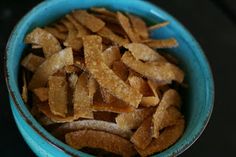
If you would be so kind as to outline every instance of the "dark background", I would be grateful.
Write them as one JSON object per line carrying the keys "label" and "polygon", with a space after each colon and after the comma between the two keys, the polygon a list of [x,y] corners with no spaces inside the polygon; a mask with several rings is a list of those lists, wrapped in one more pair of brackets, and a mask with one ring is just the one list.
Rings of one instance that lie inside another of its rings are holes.
{"label": "dark background", "polygon": [[[236,151],[236,124],[235,119],[236,110],[235,95],[236,65],[236,0],[161,0],[152,0],[152,2],[163,8],[183,23],[197,39],[204,50],[210,62],[214,76],[216,90],[215,99],[215,104],[213,113],[210,122],[198,141],[180,156],[186,157],[189,156],[193,157],[204,156],[234,156]],[[23,140],[18,130],[17,129],[11,112],[3,74],[3,55],[7,40],[12,29],[19,19],[28,11],[40,1],[38,0],[23,0],[19,1],[7,0],[0,0],[0,46],[1,68],[0,81],[0,97],[1,103],[0,112],[0,153],[2,157],[11,156],[21,156],[28,157],[35,156]]]}

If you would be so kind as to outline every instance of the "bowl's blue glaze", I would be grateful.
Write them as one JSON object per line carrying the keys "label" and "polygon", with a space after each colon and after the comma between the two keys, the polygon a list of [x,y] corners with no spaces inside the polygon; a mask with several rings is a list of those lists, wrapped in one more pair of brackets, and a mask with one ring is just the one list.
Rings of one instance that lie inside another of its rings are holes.
{"label": "bowl's blue glaze", "polygon": [[45,1],[34,8],[20,21],[13,31],[8,42],[6,50],[6,79],[10,95],[11,105],[15,120],[21,133],[28,144],[35,153],[39,156],[91,156],[71,148],[58,140],[48,133],[32,116],[25,105],[20,95],[20,90],[18,86],[18,74],[20,66],[19,63],[25,47],[23,40],[27,33],[37,26],[43,26],[54,21],[72,10],[78,8],[88,8],[98,6],[107,7],[114,10],[120,10],[133,13],[143,17],[150,21],[156,22],[165,20],[170,21],[170,25],[157,31],[152,32],[152,36],[156,38],[163,38],[174,37],[178,40],[180,47],[170,50],[170,53],[177,57],[180,61],[182,67],[186,73],[186,79],[189,87],[184,93],[184,103],[183,110],[187,122],[184,134],[177,143],[172,146],[168,149],[157,155],[158,156],[175,156],[181,153],[189,147],[200,135],[206,126],[211,114],[213,108],[214,94],[214,88],[212,76],[208,63],[204,54],[199,45],[186,29],[175,19],[163,10],[147,2],[138,0],[69,0],[53,0],[49,1]]}

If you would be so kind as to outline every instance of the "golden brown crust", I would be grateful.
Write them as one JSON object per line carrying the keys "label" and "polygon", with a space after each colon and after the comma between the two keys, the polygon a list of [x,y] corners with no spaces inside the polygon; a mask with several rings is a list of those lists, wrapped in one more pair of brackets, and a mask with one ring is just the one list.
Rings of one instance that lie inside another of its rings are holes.
{"label": "golden brown crust", "polygon": [[168,39],[166,39],[156,40],[152,39],[144,41],[142,42],[144,43],[148,46],[154,49],[167,48],[173,48],[178,46],[178,43],[176,39],[172,38]]}
{"label": "golden brown crust", "polygon": [[117,98],[112,95],[104,88],[100,87],[100,91],[102,98],[105,103],[110,104],[117,100]]}
{"label": "golden brown crust", "polygon": [[53,131],[53,136],[54,134],[57,138],[58,137],[65,135],[67,133],[76,131],[81,130],[88,129],[102,131],[107,132],[113,134],[115,134],[124,138],[128,139],[131,137],[132,133],[131,131],[125,130],[124,130],[120,128],[114,123],[98,120],[79,120],[77,121],[76,121],[69,123],[62,124],[62,125]]}
{"label": "golden brown crust", "polygon": [[141,37],[139,38],[145,39],[149,38],[148,28],[147,27],[145,22],[139,17],[132,15],[129,14],[128,16],[134,29],[135,33],[136,33]]}
{"label": "golden brown crust", "polygon": [[75,11],[72,13],[76,20],[78,21],[93,32],[97,32],[102,29],[105,25],[105,23],[101,20],[93,15],[88,13],[87,12],[82,10],[77,10],[79,11]]}
{"label": "golden brown crust", "polygon": [[161,97],[161,93],[160,93],[159,89],[164,86],[168,84],[167,83],[163,81],[164,82],[159,82],[152,80],[148,79],[147,82],[154,95],[155,96],[157,96]]}
{"label": "golden brown crust", "polygon": [[33,90],[33,92],[38,98],[41,102],[47,101],[48,99],[48,88],[42,87],[41,88],[37,88]]}
{"label": "golden brown crust", "polygon": [[119,60],[120,61],[115,61],[112,66],[112,69],[115,74],[121,79],[124,81],[126,81],[128,77],[129,73],[128,69],[127,68],[124,63]]}
{"label": "golden brown crust", "polygon": [[158,138],[160,129],[161,129],[161,122],[162,124],[164,117],[165,119],[165,113],[168,107],[169,108],[171,106],[178,107],[180,106],[181,100],[179,95],[176,90],[170,89],[169,90],[165,92],[160,103],[155,112],[153,116],[153,122],[154,126],[153,131],[153,137]]}
{"label": "golden brown crust", "polygon": [[60,32],[57,28],[48,26],[44,27],[44,29],[45,30],[50,33],[58,39],[58,40],[63,41],[66,39],[66,33],[64,33]]}
{"label": "golden brown crust", "polygon": [[170,23],[167,21],[159,23],[158,23],[149,27],[148,30],[151,31],[159,29],[168,25]]}
{"label": "golden brown crust", "polygon": [[163,119],[160,125],[160,129],[162,129],[166,127],[172,126],[172,125],[176,124],[177,121],[181,118],[183,118],[183,116],[177,108],[173,106],[169,106],[171,107],[167,108],[167,110],[165,111]]}
{"label": "golden brown crust", "polygon": [[69,74],[73,73],[77,73],[81,71],[81,69],[74,65],[68,65],[64,67],[64,71]]}
{"label": "golden brown crust", "polygon": [[141,149],[144,149],[151,143],[152,139],[152,116],[151,116],[147,118],[146,118],[135,132],[132,136],[131,138],[131,142],[134,143],[135,146]]}
{"label": "golden brown crust", "polygon": [[85,72],[83,72],[78,78],[74,92],[73,98],[74,106],[73,105],[74,111],[74,116],[78,118],[83,117],[81,118],[86,118],[93,119],[93,114],[92,110],[91,105],[92,104],[91,97],[89,97],[89,93],[88,86],[89,75]]}
{"label": "golden brown crust", "polygon": [[111,67],[115,61],[116,61],[120,60],[121,56],[120,51],[118,46],[112,46],[110,47],[109,47],[102,52],[102,54],[103,60],[108,67]]}
{"label": "golden brown crust", "polygon": [[113,134],[107,133],[102,131],[86,130],[82,130],[78,131],[66,134],[65,138],[66,142],[67,143],[71,146],[77,149],[82,149],[80,148],[87,147],[98,148],[103,149],[109,152],[115,153],[116,154],[121,155],[125,157],[130,157],[135,155],[136,153],[135,149],[134,149],[132,144],[127,140],[123,138]]}
{"label": "golden brown crust", "polygon": [[29,84],[28,88],[31,90],[36,89],[34,88],[44,87],[49,77],[50,76],[57,71],[67,65],[72,65],[73,63],[73,53],[71,48],[66,48],[46,59],[47,60],[43,62],[35,72]]}
{"label": "golden brown crust", "polygon": [[81,37],[91,34],[91,32],[77,21],[73,16],[74,15],[68,14],[67,13],[66,18],[70,23],[74,25],[74,26],[78,32],[79,33],[75,36],[79,37],[77,38]]}
{"label": "golden brown crust", "polygon": [[40,57],[31,53],[29,53],[26,57],[25,56],[21,62],[21,65],[26,68],[26,69],[30,71],[35,72],[36,70],[45,60],[43,57]]}
{"label": "golden brown crust", "polygon": [[112,24],[119,24],[119,22],[116,17],[113,17],[105,15],[99,14],[98,14],[94,15],[94,16],[102,20],[107,24],[109,23]]}
{"label": "golden brown crust", "polygon": [[144,119],[151,115],[152,115],[155,110],[154,108],[143,108],[141,109],[136,109],[132,112],[128,113],[123,113],[119,114],[116,118],[116,122],[118,126],[124,129],[129,130],[133,129],[137,129],[143,121]]}
{"label": "golden brown crust", "polygon": [[126,39],[128,39],[126,32],[125,32],[119,23],[120,22],[116,23],[106,23],[106,27],[107,27],[111,30],[116,34],[121,36],[122,37]]}
{"label": "golden brown crust", "polygon": [[90,11],[100,14],[105,15],[111,17],[116,18],[116,14],[115,13],[110,11],[105,8],[101,7],[94,7],[89,9],[92,10]]}
{"label": "golden brown crust", "polygon": [[29,102],[28,101],[28,91],[26,77],[25,71],[23,71],[22,76],[23,82],[22,91],[21,95],[24,102],[25,103]]}
{"label": "golden brown crust", "polygon": [[40,28],[35,28],[32,32],[27,35],[25,39],[25,43],[30,44],[28,43],[35,44],[42,46],[45,57],[47,58],[56,53],[60,51],[61,49],[61,47],[59,41],[50,33]]}
{"label": "golden brown crust", "polygon": [[68,32],[67,28],[62,24],[59,22],[57,23],[52,24],[52,26],[58,29],[58,31],[63,32],[61,33],[65,33]]}
{"label": "golden brown crust", "polygon": [[54,122],[59,123],[71,122],[77,119],[73,116],[62,117],[57,115],[54,115],[51,111],[49,106],[47,102],[43,102],[45,103],[38,103],[37,106],[40,112],[41,112]]}
{"label": "golden brown crust", "polygon": [[68,112],[67,106],[68,102],[68,84],[66,78],[67,77],[61,76],[50,76],[49,79],[48,83],[49,85],[48,96],[48,100],[50,109],[53,114],[58,115],[64,117],[66,117],[66,115]]}
{"label": "golden brown crust", "polygon": [[139,92],[143,94],[143,96],[147,96],[150,95],[150,89],[146,81],[141,77],[140,77],[133,75],[129,75],[128,80],[129,83],[131,87],[132,87],[138,90]]}
{"label": "golden brown crust", "polygon": [[132,43],[124,45],[125,48],[129,50],[134,57],[138,60],[147,61],[151,62],[154,61],[166,61],[164,57],[162,56],[157,52],[150,48],[146,45],[141,43]]}
{"label": "golden brown crust", "polygon": [[77,38],[77,34],[78,32],[72,23],[66,19],[63,19],[62,22],[67,28],[68,29],[68,33],[66,37],[66,39],[63,43],[63,45],[67,47],[71,47],[73,50],[78,51],[82,48],[83,45],[82,40],[81,38]]}
{"label": "golden brown crust", "polygon": [[102,41],[101,37],[97,36],[93,35],[95,36],[88,36],[83,38],[84,47],[85,55],[85,61],[87,68],[94,78],[96,79],[100,86],[108,90],[111,94],[124,101],[130,105],[136,108],[137,108],[141,100],[142,95],[138,91],[134,89],[129,86],[116,75],[107,65],[103,62],[101,53],[102,49]]}
{"label": "golden brown crust", "polygon": [[127,51],[122,57],[121,59],[125,65],[137,72],[148,78],[153,79],[158,81],[162,81],[170,83],[173,80],[178,81],[176,82],[182,83],[184,78],[184,74],[182,70],[176,66],[167,62],[150,62],[144,63],[140,61],[135,59],[130,52]]}
{"label": "golden brown crust", "polygon": [[181,119],[177,121],[176,125],[166,128],[160,135],[157,139],[153,139],[151,143],[143,150],[136,147],[136,149],[141,156],[143,157],[151,155],[155,153],[160,152],[166,149],[170,146],[174,144],[181,136],[183,134],[185,122],[184,119]]}
{"label": "golden brown crust", "polygon": [[125,31],[132,42],[136,42],[140,41],[140,39],[138,35],[134,32],[134,29],[133,29],[129,20],[128,17],[127,17],[120,12],[117,12],[117,19],[118,19],[120,24],[124,30]]}
{"label": "golden brown crust", "polygon": [[116,44],[120,46],[121,46],[128,43],[129,42],[128,40],[121,37],[112,32],[113,31],[108,28],[108,27],[104,27],[96,33],[98,33],[98,35],[99,35],[110,40]]}
{"label": "golden brown crust", "polygon": [[157,96],[145,96],[147,97],[142,97],[141,103],[141,107],[142,106],[146,107],[157,106],[160,101],[159,97]]}
{"label": "golden brown crust", "polygon": [[124,113],[131,112],[135,109],[134,108],[128,105],[122,101],[117,99],[112,102],[107,104],[106,103],[102,103],[94,102],[92,106],[93,110],[96,111],[106,111],[116,113]]}

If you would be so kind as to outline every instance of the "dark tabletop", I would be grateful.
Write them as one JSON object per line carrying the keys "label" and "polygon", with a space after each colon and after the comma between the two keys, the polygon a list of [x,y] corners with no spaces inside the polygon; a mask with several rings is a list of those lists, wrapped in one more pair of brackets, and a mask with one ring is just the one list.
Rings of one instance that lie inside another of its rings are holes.
{"label": "dark tabletop", "polygon": [[[190,156],[194,157],[203,156],[233,156],[236,151],[236,125],[235,121],[236,109],[236,102],[234,98],[236,93],[234,80],[236,80],[236,0],[154,0],[151,1],[167,11],[183,23],[197,39],[204,50],[210,62],[214,76],[216,90],[214,110],[210,121],[204,132],[194,145],[192,146],[180,156]],[[38,3],[41,1],[37,0],[23,0],[19,1],[9,0],[0,0],[0,53],[1,62],[0,87],[0,98],[1,102],[0,113],[0,156],[13,156],[26,157],[35,156],[23,140],[19,132],[16,127],[10,108],[7,91],[5,86],[5,82],[3,74],[3,54],[9,34],[19,19],[29,10]]]}

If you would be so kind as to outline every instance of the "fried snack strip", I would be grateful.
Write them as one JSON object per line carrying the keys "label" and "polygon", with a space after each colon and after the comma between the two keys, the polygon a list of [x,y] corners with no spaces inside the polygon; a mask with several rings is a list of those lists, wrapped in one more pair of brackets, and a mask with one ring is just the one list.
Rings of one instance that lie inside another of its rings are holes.
{"label": "fried snack strip", "polygon": [[144,157],[149,156],[155,153],[160,152],[166,149],[170,146],[172,145],[180,138],[184,131],[184,127],[185,123],[184,119],[179,119],[175,125],[167,128],[160,134],[159,138],[155,139],[152,140],[152,141],[144,150],[136,147],[136,149],[141,156]]}
{"label": "fried snack strip", "polygon": [[49,106],[47,102],[42,102],[44,103],[38,103],[37,106],[40,112],[41,112],[50,119],[54,122],[57,123],[73,122],[73,121],[77,119],[73,116],[61,117],[63,116],[54,115],[51,111]]}
{"label": "fried snack strip", "polygon": [[64,41],[66,38],[66,34],[61,32],[56,28],[54,27],[50,27],[48,26],[43,29],[50,33],[58,39],[62,41]]}
{"label": "fried snack strip", "polygon": [[132,112],[127,113],[123,113],[119,114],[116,118],[116,122],[119,127],[126,130],[137,129],[143,121],[146,118],[151,115],[152,115],[155,110],[156,109],[149,107],[151,108],[136,109]]}
{"label": "fried snack strip", "polygon": [[90,34],[90,31],[82,25],[77,21],[75,19],[72,15],[68,14],[67,16],[66,14],[66,19],[67,17],[68,21],[72,23],[77,30],[78,32],[77,37],[82,37]]}
{"label": "fried snack strip", "polygon": [[106,27],[108,27],[111,31],[120,36],[126,39],[127,39],[127,35],[123,28],[121,26],[117,20],[118,23],[117,24],[115,23],[106,23]]}
{"label": "fried snack strip", "polygon": [[113,46],[109,47],[102,52],[103,60],[109,68],[110,67],[111,67],[114,62],[120,60],[121,56],[120,51],[118,46]]}
{"label": "fried snack strip", "polygon": [[142,96],[138,91],[134,89],[129,86],[116,75],[107,65],[103,62],[101,53],[102,51],[102,41],[101,37],[94,35],[90,36],[87,36],[83,38],[84,49],[86,66],[89,71],[96,80],[100,85],[102,87],[106,89],[113,95],[122,100],[128,104],[136,108],[137,108],[141,100]]}
{"label": "fried snack strip", "polygon": [[105,25],[105,23],[101,20],[93,15],[88,13],[87,11],[79,10],[77,11],[75,11],[72,13],[76,20],[80,22],[81,24],[85,26],[93,32],[97,32],[102,29]]}
{"label": "fried snack strip", "polygon": [[[150,117],[146,118],[136,131],[132,136],[131,138],[131,142],[135,144],[136,147],[140,149],[144,149],[151,143],[152,139],[152,135],[153,131],[152,126],[153,128],[152,117],[151,115]],[[169,127],[175,125],[177,122],[178,124],[179,119],[183,117],[182,116],[180,112],[174,107],[170,106],[165,112],[164,118],[161,124],[160,128],[163,129],[167,127]]]}
{"label": "fried snack strip", "polygon": [[168,108],[167,109],[164,114],[164,117],[160,125],[160,129],[162,129],[166,127],[172,126],[172,125],[176,124],[177,121],[181,118],[183,118],[182,114],[180,112],[176,107],[172,106],[171,106]]}
{"label": "fried snack strip", "polygon": [[100,19],[104,21],[106,24],[106,25],[109,24],[114,24],[118,25],[119,23],[119,22],[116,17],[113,17],[105,15],[99,14],[95,14],[97,15],[93,15]]}
{"label": "fried snack strip", "polygon": [[168,39],[166,39],[156,40],[152,39],[144,41],[142,42],[145,44],[150,47],[154,49],[167,48],[173,48],[178,46],[178,43],[176,39],[172,38]]}
{"label": "fried snack strip", "polygon": [[129,14],[128,16],[134,29],[135,33],[136,33],[143,39],[148,39],[149,37],[148,29],[145,22],[139,17],[132,15]]}
{"label": "fried snack strip", "polygon": [[158,96],[144,96],[146,97],[142,97],[141,104],[141,106],[148,107],[154,106],[159,105],[157,104],[161,101],[160,100]]}
{"label": "fried snack strip", "polygon": [[158,29],[159,29],[168,25],[170,23],[167,21],[163,22],[162,22],[149,27],[148,30],[151,31]]}
{"label": "fried snack strip", "polygon": [[78,118],[80,117],[85,118],[93,119],[93,114],[92,110],[91,105],[92,102],[90,97],[89,96],[88,83],[89,77],[87,73],[85,72],[83,72],[79,77],[77,81],[73,97],[74,107],[74,116]]}
{"label": "fried snack strip", "polygon": [[93,110],[98,111],[106,111],[116,113],[124,113],[131,112],[135,109],[134,108],[119,100],[115,99],[113,102],[109,103],[102,103],[94,102],[94,104],[92,106]]}
{"label": "fried snack strip", "polygon": [[55,24],[51,25],[58,29],[58,31],[64,33],[68,32],[67,28],[62,24],[61,25],[60,21],[57,23],[53,23]]}
{"label": "fried snack strip", "polygon": [[81,71],[81,69],[74,65],[69,65],[64,67],[64,71],[68,74],[76,73]]}
{"label": "fried snack strip", "polygon": [[96,33],[98,33],[98,35],[99,35],[110,40],[115,43],[119,45],[120,46],[121,46],[128,43],[129,42],[128,40],[121,37],[112,32],[108,27],[104,27]]}
{"label": "fried snack strip", "polygon": [[152,62],[153,61],[166,61],[164,57],[163,57],[158,53],[152,49],[147,46],[147,45],[140,43],[129,43],[131,44],[127,44],[123,46],[128,49],[131,53],[137,60],[148,61]]}
{"label": "fried snack strip", "polygon": [[135,76],[136,75],[131,75],[128,77],[128,81],[130,85],[130,86],[136,89],[145,96],[148,96],[146,95],[150,94],[150,89],[146,81],[141,77]]}
{"label": "fried snack strip", "polygon": [[166,84],[165,82],[159,82],[152,80],[147,80],[147,82],[150,88],[155,96],[158,96],[158,87],[162,86]]}
{"label": "fried snack strip", "polygon": [[26,57],[25,56],[21,62],[21,65],[27,69],[28,70],[32,72],[35,72],[36,70],[45,60],[43,57],[40,57],[31,53],[29,53]]}
{"label": "fried snack strip", "polygon": [[66,39],[63,44],[65,45],[63,46],[70,47],[74,50],[77,51],[78,51],[82,48],[83,44],[82,45],[82,40],[81,38],[77,38],[77,34],[78,32],[72,23],[69,23],[71,22],[65,19],[61,20],[61,22],[65,25],[68,30],[68,34],[66,38]]}
{"label": "fried snack strip", "polygon": [[160,103],[155,112],[153,116],[153,122],[154,126],[153,131],[153,137],[158,138],[159,136],[159,131],[161,128],[161,124],[164,119],[166,109],[171,106],[180,107],[181,99],[178,93],[173,89],[169,89],[169,90],[165,92]]}
{"label": "fried snack strip", "polygon": [[102,131],[86,130],[80,130],[78,131],[69,133],[65,135],[65,137],[66,143],[67,143],[71,146],[77,149],[82,149],[80,148],[87,147],[98,148],[103,149],[109,152],[110,152],[126,157],[130,157],[135,155],[136,153],[135,149],[134,149],[132,144],[127,140],[126,139],[121,137],[114,134],[107,133]]}
{"label": "fried snack strip", "polygon": [[135,59],[130,52],[127,51],[122,57],[121,59],[124,64],[130,68],[148,78],[169,83],[173,80],[178,81],[176,82],[182,83],[184,78],[184,74],[182,70],[176,66],[167,62],[158,62],[144,63],[140,61]]}
{"label": "fried snack strip", "polygon": [[142,98],[141,103],[140,101],[141,106],[147,107],[156,106],[159,102],[160,101],[159,96],[155,93],[151,93],[151,90],[147,82],[142,78],[134,75],[130,75],[128,78],[129,83],[131,86],[132,87],[136,89],[141,92],[144,96]]}
{"label": "fried snack strip", "polygon": [[24,102],[25,103],[29,102],[28,101],[28,93],[27,84],[25,71],[23,71],[22,76],[23,82],[22,91],[21,95]]}
{"label": "fried snack strip", "polygon": [[97,130],[106,132],[118,135],[125,138],[130,138],[132,134],[132,132],[127,130],[124,130],[118,127],[117,124],[109,122],[98,120],[78,120],[80,121],[75,121],[70,123],[66,123],[62,125],[56,129],[54,130],[52,134],[58,137],[59,137],[66,134],[67,133],[79,130],[89,129],[93,130]]}
{"label": "fried snack strip", "polygon": [[48,97],[49,106],[51,111],[54,115],[58,115],[64,117],[66,117],[66,115],[68,112],[67,108],[68,100],[68,84],[66,78],[67,77],[61,76],[50,76],[49,79],[48,83],[49,85]]}
{"label": "fried snack strip", "polygon": [[115,13],[110,11],[105,8],[98,8],[94,7],[90,9],[92,11],[99,14],[105,15],[111,17],[116,18],[116,14]]}
{"label": "fried snack strip", "polygon": [[33,31],[26,36],[25,41],[26,44],[36,44],[42,46],[45,57],[47,58],[56,53],[60,51],[61,49],[61,47],[59,41],[50,33],[40,28],[35,28]]}
{"label": "fried snack strip", "polygon": [[48,99],[48,88],[42,87],[41,88],[37,88],[33,90],[33,92],[38,98],[41,102],[47,101]]}
{"label": "fried snack strip", "polygon": [[135,144],[135,146],[141,149],[144,149],[151,143],[152,139],[152,116],[151,116],[147,118],[146,118],[135,132],[132,136],[130,140],[131,142]]}
{"label": "fried snack strip", "polygon": [[124,30],[125,31],[132,42],[139,42],[140,40],[139,35],[138,37],[138,33],[137,35],[132,27],[128,17],[127,17],[120,12],[117,12],[117,19],[118,19],[120,24]]}
{"label": "fried snack strip", "polygon": [[48,80],[49,76],[50,76],[57,71],[67,65],[72,65],[73,63],[73,53],[71,48],[66,48],[46,59],[47,60],[43,62],[35,72],[29,84],[28,88],[31,90],[36,89],[34,88],[44,87],[46,84]]}
{"label": "fried snack strip", "polygon": [[127,68],[123,62],[119,61],[115,61],[112,66],[112,69],[115,74],[121,79],[124,81],[126,81],[128,77],[129,73]]}
{"label": "fried snack strip", "polygon": [[104,88],[100,87],[101,97],[102,95],[103,100],[105,103],[110,104],[116,100],[118,99],[112,95]]}

